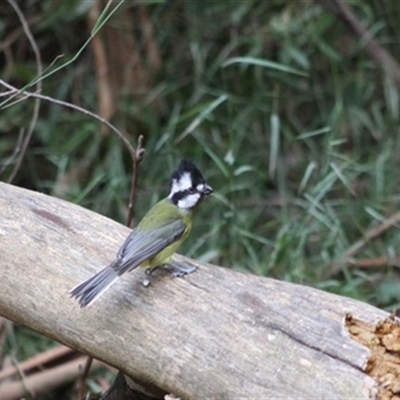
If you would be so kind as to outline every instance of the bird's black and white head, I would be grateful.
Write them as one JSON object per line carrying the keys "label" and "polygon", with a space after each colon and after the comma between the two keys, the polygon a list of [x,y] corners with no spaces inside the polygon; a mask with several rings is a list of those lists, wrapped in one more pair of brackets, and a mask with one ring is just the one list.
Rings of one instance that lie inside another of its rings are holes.
{"label": "bird's black and white head", "polygon": [[205,181],[202,174],[192,162],[188,160],[182,160],[177,169],[173,173],[171,179],[171,186],[170,193],[168,197],[176,206],[183,210],[190,210],[206,196],[212,193],[213,190]]}

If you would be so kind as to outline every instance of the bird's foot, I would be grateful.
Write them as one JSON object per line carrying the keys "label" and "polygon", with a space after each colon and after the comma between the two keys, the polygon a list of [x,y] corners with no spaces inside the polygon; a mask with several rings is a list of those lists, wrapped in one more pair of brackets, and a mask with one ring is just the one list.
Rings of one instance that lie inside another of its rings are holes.
{"label": "bird's foot", "polygon": [[169,272],[170,272],[173,277],[181,277],[192,273],[196,271],[197,267],[193,266],[194,265],[185,266],[175,263],[170,263],[165,265],[164,266],[164,270],[165,269]]}

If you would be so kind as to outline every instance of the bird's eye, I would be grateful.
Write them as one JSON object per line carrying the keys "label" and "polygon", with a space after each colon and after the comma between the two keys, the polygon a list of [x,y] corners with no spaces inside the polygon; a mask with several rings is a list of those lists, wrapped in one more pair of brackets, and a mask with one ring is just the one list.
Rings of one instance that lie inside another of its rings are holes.
{"label": "bird's eye", "polygon": [[189,193],[194,193],[196,190],[196,188],[192,186],[192,187],[189,188]]}

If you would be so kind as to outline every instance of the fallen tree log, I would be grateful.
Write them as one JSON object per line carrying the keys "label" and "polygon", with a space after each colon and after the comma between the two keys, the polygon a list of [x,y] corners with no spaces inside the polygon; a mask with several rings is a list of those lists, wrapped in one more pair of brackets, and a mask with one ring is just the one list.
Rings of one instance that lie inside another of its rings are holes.
{"label": "fallen tree log", "polygon": [[[0,315],[12,320],[113,366],[154,393],[171,393],[184,399],[303,398],[367,399],[380,397],[384,394],[399,395],[387,381],[400,382],[400,344],[400,333],[396,340],[398,321],[388,318],[388,314],[369,305],[311,288],[242,273],[210,265],[202,265],[181,256],[175,256],[178,262],[198,265],[198,272],[176,280],[161,272],[154,277],[149,288],[142,287],[143,270],[136,270],[122,278],[91,307],[82,310],[67,294],[71,288],[110,262],[129,231],[118,223],[73,204],[41,194],[0,183]],[[391,362],[394,367],[390,373],[383,369],[386,381],[382,382],[382,377],[371,377],[373,367],[384,363],[384,357],[378,358],[359,337],[379,342],[377,322],[390,324],[388,331],[392,338]]]}

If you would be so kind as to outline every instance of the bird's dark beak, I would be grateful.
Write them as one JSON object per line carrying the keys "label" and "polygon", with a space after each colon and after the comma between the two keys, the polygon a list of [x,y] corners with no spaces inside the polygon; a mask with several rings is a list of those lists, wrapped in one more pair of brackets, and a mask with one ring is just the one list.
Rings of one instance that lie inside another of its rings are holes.
{"label": "bird's dark beak", "polygon": [[214,192],[212,191],[214,191],[212,187],[206,184],[205,183],[204,188],[202,192],[203,195],[208,195],[212,193]]}

